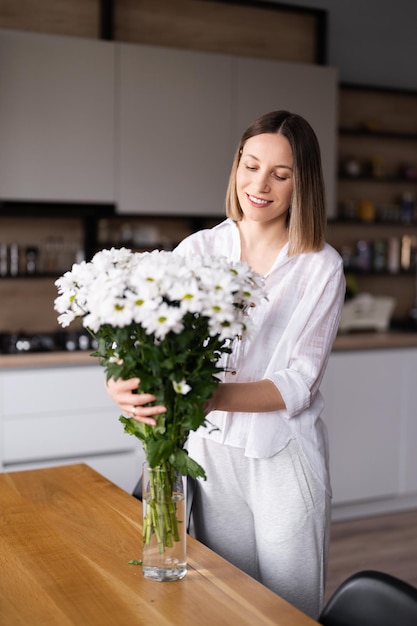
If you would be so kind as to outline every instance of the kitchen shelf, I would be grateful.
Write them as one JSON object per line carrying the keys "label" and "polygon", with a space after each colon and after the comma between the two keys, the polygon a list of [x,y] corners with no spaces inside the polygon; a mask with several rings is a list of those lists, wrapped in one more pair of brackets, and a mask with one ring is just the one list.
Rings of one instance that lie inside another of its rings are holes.
{"label": "kitchen shelf", "polygon": [[357,128],[340,127],[338,132],[342,135],[345,135],[354,137],[378,139],[387,139],[411,141],[417,141],[417,133],[408,133],[385,130],[378,131],[374,131],[365,129]]}
{"label": "kitchen shelf", "polygon": [[366,176],[362,175],[358,176],[351,176],[341,173],[339,176],[339,180],[345,180],[353,183],[354,182],[387,183],[403,184],[412,185],[417,185],[417,179],[401,177],[397,176],[382,176],[384,177]]}
{"label": "kitchen shelf", "polygon": [[[389,89],[344,83],[340,85],[339,104],[339,154],[340,172],[338,176],[338,196],[339,216],[328,221],[327,240],[342,254],[345,264],[345,273],[357,292],[366,292],[376,296],[392,296],[396,301],[394,319],[409,319],[416,297],[416,268],[417,214],[405,213],[403,203],[405,191],[417,197],[417,180],[414,176],[414,170],[417,166],[417,92]],[[371,269],[377,249],[375,243],[385,242],[385,261],[381,270],[375,269],[365,270],[353,264],[362,262],[357,244],[364,240],[370,247]],[[389,273],[388,253],[398,245],[398,271]],[[408,243],[411,247],[408,267],[400,262],[404,238],[408,236]],[[353,166],[358,169],[352,173],[347,168]]]}
{"label": "kitchen shelf", "polygon": [[66,272],[68,268],[61,271],[62,272],[52,273],[44,273],[22,274],[24,273],[13,276],[11,275],[0,276],[0,281],[5,280],[50,280],[55,281],[59,277]]}

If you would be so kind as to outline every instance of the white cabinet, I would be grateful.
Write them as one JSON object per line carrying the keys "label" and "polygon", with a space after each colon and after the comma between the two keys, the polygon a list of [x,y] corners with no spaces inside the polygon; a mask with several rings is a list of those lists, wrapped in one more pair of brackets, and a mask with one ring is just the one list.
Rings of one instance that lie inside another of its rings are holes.
{"label": "white cabinet", "polygon": [[123,425],[118,421],[119,409],[108,397],[104,388],[104,370],[98,365],[91,366],[46,368],[4,371],[0,373],[0,468],[9,471],[77,462],[85,462],[130,493],[139,478],[144,457],[140,441],[124,433]]}
{"label": "white cabinet", "polygon": [[334,496],[334,504],[348,503],[398,497],[404,495],[417,494],[417,457],[415,453],[417,442],[417,387],[413,378],[413,365],[417,358],[417,350],[411,349],[340,352],[336,352],[331,355],[321,389],[325,399],[324,419],[329,430],[330,466]]}
{"label": "white cabinet", "polygon": [[117,70],[119,79],[118,92],[118,143],[117,147],[118,179],[117,204],[120,213],[195,215],[224,215],[224,199],[233,156],[242,132],[257,116],[272,110],[285,108],[305,116],[314,128],[320,141],[328,200],[328,213],[334,215],[337,121],[337,72],[334,68],[160,48],[119,43]]}
{"label": "white cabinet", "polygon": [[228,56],[118,43],[117,71],[118,75],[118,130],[117,145],[118,181],[117,200],[118,212],[157,215],[223,215],[225,195],[232,156],[231,132],[232,98],[231,60]]}
{"label": "white cabinet", "polygon": [[259,115],[273,109],[288,108],[302,114],[311,122],[319,137],[329,198],[334,198],[337,76],[333,68],[246,58],[229,55],[11,31],[0,30],[0,199],[7,200],[88,202],[116,202],[119,214],[194,216],[223,216],[225,195],[234,152],[240,136],[248,124]]}
{"label": "white cabinet", "polygon": [[417,380],[416,373],[417,353],[416,349],[408,351],[403,370],[403,386],[406,391],[403,398],[403,412],[404,416],[402,426],[402,437],[401,446],[404,452],[401,457],[400,462],[400,489],[401,493],[417,493]]}
{"label": "white cabinet", "polygon": [[10,31],[0,31],[0,195],[1,199],[24,200],[106,202],[114,202],[114,133],[115,47],[111,42]]}
{"label": "white cabinet", "polygon": [[317,135],[320,145],[327,199],[327,211],[329,216],[336,216],[336,192],[335,188],[336,174],[337,150],[336,140],[338,123],[337,116],[338,74],[335,68],[307,64],[278,62],[271,60],[244,58],[236,58],[234,62],[234,90],[233,139],[236,144],[246,127],[259,116],[270,111],[283,109],[302,115],[310,123]]}

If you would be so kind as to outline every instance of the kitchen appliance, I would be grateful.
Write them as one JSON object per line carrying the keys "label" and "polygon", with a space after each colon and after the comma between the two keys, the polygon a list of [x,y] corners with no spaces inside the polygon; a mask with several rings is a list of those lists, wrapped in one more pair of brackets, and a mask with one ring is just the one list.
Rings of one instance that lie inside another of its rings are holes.
{"label": "kitchen appliance", "polygon": [[352,331],[387,331],[389,327],[392,314],[396,303],[395,299],[391,297],[379,296],[375,297],[367,293],[362,293],[352,299],[345,302],[342,313],[339,329],[340,333]]}

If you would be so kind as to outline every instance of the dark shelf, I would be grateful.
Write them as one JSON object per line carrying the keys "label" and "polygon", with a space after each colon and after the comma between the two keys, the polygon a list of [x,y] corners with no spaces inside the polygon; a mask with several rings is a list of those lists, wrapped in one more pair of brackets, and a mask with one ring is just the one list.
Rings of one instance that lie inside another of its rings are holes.
{"label": "dark shelf", "polygon": [[342,135],[372,138],[391,139],[408,140],[413,141],[417,141],[417,133],[408,133],[393,131],[384,130],[378,131],[369,130],[365,128],[355,128],[341,127],[338,132]]}
{"label": "dark shelf", "polygon": [[351,176],[340,173],[338,179],[353,182],[362,182],[381,183],[410,184],[414,185],[417,184],[417,179],[407,178],[396,176],[375,177],[369,176]]}
{"label": "dark shelf", "polygon": [[37,201],[20,201],[0,200],[0,217],[26,218],[29,217],[44,217],[60,219],[65,218],[92,218],[109,217],[115,215],[115,205],[107,203],[91,203],[69,202]]}
{"label": "dark shelf", "polygon": [[385,277],[393,278],[404,277],[415,277],[416,273],[415,269],[408,270],[406,271],[402,270],[396,273],[392,273],[387,271],[375,271],[371,270],[366,272],[352,268],[344,268],[345,274],[350,274],[356,277]]}
{"label": "dark shelf", "polygon": [[31,274],[19,274],[15,276],[9,275],[4,276],[0,276],[0,281],[5,280],[32,280],[47,279],[53,281],[57,280],[61,276],[71,268],[67,268],[66,270],[62,270],[62,272],[52,273],[40,273],[42,272]]}
{"label": "dark shelf", "polygon": [[328,220],[328,226],[337,225],[343,226],[347,225],[356,227],[360,226],[372,228],[376,226],[391,227],[398,227],[408,229],[417,229],[417,222],[403,222],[399,220],[397,221],[387,221],[375,220],[371,222],[354,219],[333,218]]}

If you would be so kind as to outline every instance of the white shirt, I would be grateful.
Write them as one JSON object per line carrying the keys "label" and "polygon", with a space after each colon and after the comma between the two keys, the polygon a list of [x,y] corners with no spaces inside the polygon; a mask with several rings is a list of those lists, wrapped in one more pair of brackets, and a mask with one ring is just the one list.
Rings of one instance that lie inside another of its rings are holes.
{"label": "white shirt", "polygon": [[[265,279],[267,299],[248,311],[254,320],[255,330],[249,338],[234,341],[232,354],[228,356],[227,365],[228,371],[223,374],[223,382],[246,382],[269,379],[277,386],[285,402],[286,410],[260,413],[212,411],[206,419],[218,429],[201,427],[196,434],[227,445],[245,448],[246,457],[267,458],[281,451],[291,439],[298,439],[315,475],[330,494],[330,484],[328,474],[326,429],[320,417],[324,404],[319,388],[337,332],[345,294],[345,282],[341,257],[330,245],[325,244],[322,250],[288,257],[288,244],[281,250]],[[208,254],[224,256],[233,261],[240,260],[241,252],[239,230],[230,218],[213,228],[200,231],[186,238],[176,249],[182,255]]]}

